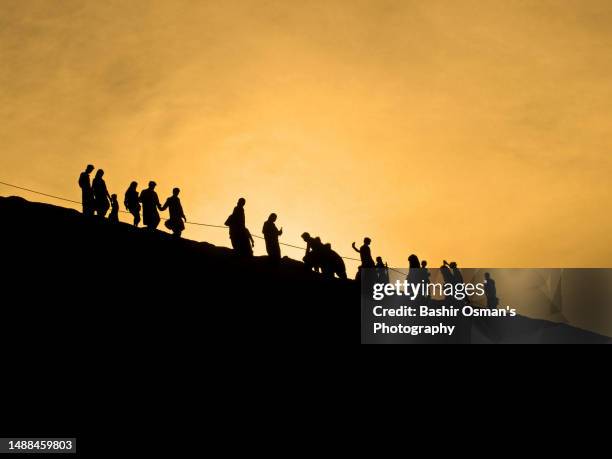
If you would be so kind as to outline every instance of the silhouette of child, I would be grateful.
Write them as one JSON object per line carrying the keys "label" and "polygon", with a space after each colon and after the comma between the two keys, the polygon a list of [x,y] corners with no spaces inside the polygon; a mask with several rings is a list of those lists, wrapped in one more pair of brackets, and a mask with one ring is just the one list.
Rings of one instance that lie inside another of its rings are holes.
{"label": "silhouette of child", "polygon": [[111,212],[109,215],[109,221],[116,223],[120,222],[119,221],[119,205],[116,194],[112,194],[111,197]]}

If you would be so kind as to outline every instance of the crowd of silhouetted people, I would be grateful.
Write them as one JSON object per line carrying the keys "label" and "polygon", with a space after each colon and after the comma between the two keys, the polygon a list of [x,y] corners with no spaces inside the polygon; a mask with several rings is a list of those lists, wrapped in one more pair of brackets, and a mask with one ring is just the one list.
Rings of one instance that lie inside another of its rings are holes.
{"label": "crowd of silhouetted people", "polygon": [[[140,226],[142,210],[142,220],[147,229],[156,230],[161,221],[160,211],[169,210],[169,217],[165,224],[168,229],[172,231],[175,236],[180,237],[185,228],[186,219],[179,196],[180,188],[174,188],[171,196],[167,198],[166,203],[162,206],[155,190],[157,183],[150,181],[147,188],[138,193],[138,183],[134,181],[129,186],[124,195],[124,205],[126,209],[133,217],[134,226]],[[95,169],[93,165],[88,165],[85,171],[81,173],[78,181],[82,194],[83,215],[94,216],[105,219],[109,211],[108,219],[113,222],[119,222],[120,205],[116,194],[110,194],[104,179],[104,170],[98,169],[92,182],[90,175]]]}
{"label": "crowd of silhouetted people", "polygon": [[[156,182],[150,181],[147,188],[139,192],[137,182],[132,181],[126,191],[124,197],[124,207],[133,217],[133,225],[138,227],[141,221],[148,230],[156,230],[161,222],[160,212],[168,210],[169,216],[164,224],[176,237],[180,237],[187,221],[179,196],[180,188],[174,188],[172,194],[162,205],[155,190]],[[119,222],[120,208],[117,195],[109,193],[102,169],[97,169],[92,182],[91,175],[95,169],[93,165],[88,165],[80,175],[78,182],[82,192],[83,215],[102,218],[108,218],[112,222]],[[334,278],[347,279],[346,267],[343,258],[335,251],[329,243],[323,243],[320,237],[313,237],[306,231],[301,235],[306,245],[303,261],[307,270],[321,273],[325,278]],[[243,257],[252,257],[255,243],[252,235],[246,225],[245,206],[247,201],[241,197],[224,224],[228,227],[232,247],[236,254]],[[372,239],[366,237],[359,249],[354,241],[351,246],[360,256],[361,263],[355,278],[360,280],[362,269],[374,269],[377,283],[388,283],[390,279],[388,266],[379,255],[374,262],[371,249]],[[263,225],[262,232],[269,260],[273,264],[279,264],[281,260],[281,251],[279,237],[283,235],[283,229],[276,226],[277,214],[272,213]],[[408,258],[410,270],[406,279],[412,283],[429,282],[430,276],[426,261],[419,262],[419,258],[415,254]],[[463,277],[455,262],[449,263],[445,261],[440,269],[445,283],[463,283]],[[490,305],[497,306],[496,301],[495,283],[487,272],[485,276],[488,285],[487,298]]]}

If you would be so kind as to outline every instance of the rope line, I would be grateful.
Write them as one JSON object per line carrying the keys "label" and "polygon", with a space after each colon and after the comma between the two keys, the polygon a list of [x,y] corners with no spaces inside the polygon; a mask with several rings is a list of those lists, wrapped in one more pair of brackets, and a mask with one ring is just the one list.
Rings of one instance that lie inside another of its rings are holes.
{"label": "rope line", "polygon": [[[80,205],[82,204],[81,202],[58,196],[49,194],[23,187],[1,181],[0,184],[9,187],[58,200]],[[215,228],[226,229],[226,226],[195,222],[188,222],[186,224],[195,226]],[[304,251],[307,248],[285,243],[279,242],[280,245]],[[342,259],[359,262],[362,260],[356,258],[341,256]],[[397,270],[392,268],[387,269],[406,277],[406,273]],[[264,236],[254,235],[255,238],[264,240]],[[126,214],[132,214],[129,212],[124,210],[120,210],[121,213]],[[168,218],[162,217],[162,220],[169,220]]]}
{"label": "rope line", "polygon": [[83,204],[79,201],[76,201],[65,198],[52,195],[44,193],[30,189],[18,186],[4,182],[0,181],[0,184],[10,187],[22,190],[36,194],[56,199],[60,200],[77,204]]}
{"label": "rope line", "polygon": [[[45,193],[31,189],[0,181],[0,185],[10,187],[35,194],[75,204],[81,205],[82,202],[58,196]],[[190,225],[215,228],[226,229],[226,226],[195,222],[188,222],[186,224]],[[286,243],[279,242],[280,245],[300,250],[306,250],[306,248]],[[343,259],[353,261],[360,262],[360,259],[342,256]],[[405,273],[389,268],[388,269],[400,274],[405,275]],[[124,210],[120,210],[121,213],[126,214],[132,214],[129,212]],[[262,239],[266,239],[262,236],[254,235],[255,238]],[[167,218],[162,217],[162,220],[169,220]]]}

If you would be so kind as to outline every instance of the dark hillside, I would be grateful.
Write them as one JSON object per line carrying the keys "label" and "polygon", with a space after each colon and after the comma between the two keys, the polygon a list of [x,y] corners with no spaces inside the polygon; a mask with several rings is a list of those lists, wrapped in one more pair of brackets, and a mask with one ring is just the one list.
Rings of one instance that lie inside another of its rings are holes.
{"label": "dark hillside", "polygon": [[[361,315],[359,286],[355,281],[327,280],[312,272],[306,272],[302,262],[284,258],[280,266],[271,266],[266,257],[239,258],[230,249],[184,239],[176,239],[163,231],[153,233],[124,224],[84,217],[77,211],[45,204],[32,203],[18,197],[0,198],[0,249],[2,264],[2,311],[3,335],[11,345],[77,356],[80,351],[99,352],[105,357],[139,352],[152,354],[159,352],[187,356],[199,353],[208,346],[267,342],[282,346],[286,344],[358,343]],[[610,342],[608,338],[569,326],[520,316],[501,320],[481,319],[461,320],[456,335],[447,338],[405,337],[399,342],[416,343],[593,343]],[[389,342],[389,337],[381,336],[367,342]],[[367,330],[371,319],[366,313],[363,319]]]}
{"label": "dark hillside", "polygon": [[164,343],[171,347],[186,345],[240,341],[298,342],[302,343],[341,340],[357,342],[359,334],[359,289],[355,282],[323,279],[318,274],[305,272],[302,263],[284,258],[280,267],[270,266],[264,256],[247,260],[236,257],[229,249],[183,239],[178,240],[163,232],[152,233],[126,225],[84,218],[78,211],[45,204],[32,203],[18,197],[0,198],[0,247],[3,263],[2,274],[5,320],[12,319],[11,332],[21,330],[20,339],[43,342],[47,337],[53,343],[64,341],[74,346],[90,343],[149,345]]}

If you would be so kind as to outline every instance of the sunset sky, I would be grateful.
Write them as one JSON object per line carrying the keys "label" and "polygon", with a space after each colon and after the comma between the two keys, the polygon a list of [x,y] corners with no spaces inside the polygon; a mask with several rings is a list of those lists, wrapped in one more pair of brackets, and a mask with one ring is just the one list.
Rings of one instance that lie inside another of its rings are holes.
{"label": "sunset sky", "polygon": [[[471,267],[612,267],[612,2],[608,0],[308,0],[220,0],[0,0],[0,180],[78,199],[77,177],[88,162],[105,169],[108,188],[122,197],[130,181],[157,181],[162,200],[179,185],[188,219],[222,225],[240,196],[247,198],[247,226],[257,235],[270,212],[278,212],[283,242],[300,245],[303,230],[328,240],[340,254],[354,256],[349,244],[371,236],[373,251],[395,266],[405,266],[408,254],[415,253],[437,267],[444,258]],[[183,236],[228,246],[226,230],[189,228]],[[301,252],[287,248],[286,254],[297,259]],[[0,195],[16,194],[0,186]],[[260,240],[255,253],[264,253]]]}

